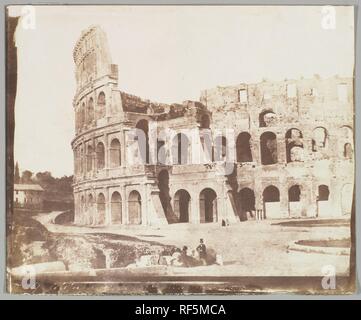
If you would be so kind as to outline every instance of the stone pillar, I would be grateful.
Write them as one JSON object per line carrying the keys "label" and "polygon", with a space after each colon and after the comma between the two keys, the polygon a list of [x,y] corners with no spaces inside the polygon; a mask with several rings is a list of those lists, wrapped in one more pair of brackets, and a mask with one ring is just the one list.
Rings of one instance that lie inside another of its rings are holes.
{"label": "stone pillar", "polygon": [[278,163],[285,163],[287,162],[286,153],[286,146],[285,137],[284,133],[277,133],[277,153]]}
{"label": "stone pillar", "polygon": [[96,149],[94,136],[93,138],[92,136],[91,143],[93,151],[94,152],[90,155],[91,157],[92,169],[90,173],[91,177],[96,177]]}
{"label": "stone pillar", "polygon": [[251,136],[251,142],[250,140],[251,147],[252,151],[251,149],[253,160],[253,161],[259,164],[261,164],[261,158],[260,141],[260,136],[258,135],[253,135],[255,136]]}
{"label": "stone pillar", "polygon": [[190,153],[188,159],[188,163],[194,164],[198,164],[201,163],[201,148],[200,137],[198,129],[197,130],[193,130],[191,131],[190,144]]}
{"label": "stone pillar", "polygon": [[303,137],[302,142],[303,140],[303,145],[305,161],[309,160],[312,156],[312,131],[308,130],[304,130],[303,132],[302,130]]}
{"label": "stone pillar", "polygon": [[200,222],[200,211],[199,198],[199,194],[198,196],[196,195],[200,193],[194,192],[196,193],[192,193],[196,196],[191,197],[190,204],[190,209],[191,207],[190,214],[190,222],[194,224],[199,224]]}
{"label": "stone pillar", "polygon": [[110,166],[110,162],[109,155],[110,157],[109,146],[109,136],[106,132],[104,135],[104,153],[105,151],[104,160],[105,161],[104,168],[105,168],[107,173],[107,178],[108,176],[108,170]]}
{"label": "stone pillar", "polygon": [[313,205],[312,194],[312,186],[310,189],[308,185],[307,187],[307,181],[304,185],[303,183],[300,187],[301,189],[301,200],[300,198],[302,208],[301,211],[302,216],[306,216],[307,217],[312,216],[310,217],[314,216],[315,213],[313,211],[311,207]]}
{"label": "stone pillar", "polygon": [[105,225],[111,225],[111,205],[110,201],[111,201],[109,188],[106,188],[105,191]]}
{"label": "stone pillar", "polygon": [[309,189],[309,200],[307,212],[307,216],[312,217],[317,217],[318,213],[317,197],[318,193],[318,184],[315,182],[314,181],[311,185],[311,186]]}
{"label": "stone pillar", "polygon": [[106,89],[108,89],[109,90],[104,90],[104,93],[106,93],[105,100],[106,98],[105,112],[105,116],[107,120],[107,123],[109,123],[109,121],[111,118],[111,114],[112,96],[112,89],[111,85],[108,85]]}
{"label": "stone pillar", "polygon": [[83,151],[81,156],[82,160],[81,158],[82,166],[82,179],[85,179],[87,170],[86,169],[86,149],[85,142],[83,139],[81,143],[82,145],[82,149]]}
{"label": "stone pillar", "polygon": [[150,207],[150,203],[149,203],[151,200],[149,196],[150,194],[150,189],[149,187],[150,185],[146,183],[144,183],[141,187],[142,192],[141,193],[141,219],[142,223],[140,223],[144,226],[148,225],[148,211]]}
{"label": "stone pillar", "polygon": [[284,218],[290,217],[289,206],[288,191],[288,187],[287,182],[284,176],[281,176],[279,180],[280,182],[279,186],[280,198],[280,218],[286,217]]}
{"label": "stone pillar", "polygon": [[121,187],[122,205],[122,224],[127,224],[129,223],[128,214],[128,200],[126,192],[126,188],[124,185]]}

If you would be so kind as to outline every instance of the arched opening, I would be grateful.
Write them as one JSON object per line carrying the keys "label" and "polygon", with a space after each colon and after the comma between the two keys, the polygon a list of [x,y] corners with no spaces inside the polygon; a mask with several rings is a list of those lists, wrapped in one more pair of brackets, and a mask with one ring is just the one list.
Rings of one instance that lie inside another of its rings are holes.
{"label": "arched opening", "polygon": [[97,201],[97,213],[98,215],[97,224],[101,225],[105,224],[105,207],[106,203],[105,201],[105,197],[101,192],[98,196]]}
{"label": "arched opening", "polygon": [[87,172],[88,172],[92,171],[93,159],[93,150],[92,146],[89,145],[87,148],[87,156],[86,154],[87,159],[86,164],[87,162]]}
{"label": "arched opening", "polygon": [[202,148],[203,153],[202,154],[203,157],[202,160],[203,163],[209,163],[213,161],[213,151],[212,138],[212,134],[210,129],[203,129],[199,131],[200,136],[200,140]]}
{"label": "arched opening", "polygon": [[210,127],[210,119],[209,115],[205,114],[203,115],[202,115],[201,119],[200,128],[203,129],[209,129]]}
{"label": "arched opening", "polygon": [[185,190],[181,189],[176,192],[174,196],[174,212],[177,217],[179,222],[189,222],[190,201],[190,197],[189,193]]}
{"label": "arched opening", "polygon": [[329,199],[329,194],[330,194],[328,186],[324,185],[320,185],[319,187],[318,185],[318,201],[328,201]]}
{"label": "arched opening", "polygon": [[84,170],[83,165],[83,148],[81,147],[79,151],[79,168],[80,174],[83,174]]}
{"label": "arched opening", "polygon": [[345,159],[352,159],[353,157],[353,149],[351,143],[345,143],[344,146],[344,152],[343,154]]}
{"label": "arched opening", "polygon": [[141,197],[138,191],[134,190],[129,194],[128,201],[128,212],[129,224],[140,224],[142,223],[141,206]]}
{"label": "arched opening", "polygon": [[159,195],[162,206],[165,214],[168,216],[168,214],[171,209],[170,203],[169,184],[169,174],[167,170],[161,170],[158,176],[158,187],[160,191]]}
{"label": "arched opening", "polygon": [[313,152],[322,151],[325,147],[326,149],[328,135],[326,129],[322,127],[318,127],[313,130],[312,141],[312,150]]}
{"label": "arched opening", "polygon": [[121,164],[121,147],[120,143],[118,139],[114,139],[111,141],[110,148],[110,167],[115,168],[115,167],[119,167]]}
{"label": "arched opening", "polygon": [[91,124],[94,119],[94,103],[93,98],[90,98],[88,102],[87,111],[87,123],[90,124]]}
{"label": "arched opening", "polygon": [[141,159],[144,164],[148,164],[149,162],[149,130],[148,121],[144,119],[141,120],[136,123],[136,137],[135,137],[138,143],[138,147],[140,156]]}
{"label": "arched opening", "polygon": [[158,139],[157,142],[157,156],[158,164],[166,164],[167,162],[167,151],[165,146],[166,144],[164,140],[160,139]]}
{"label": "arched opening", "polygon": [[97,166],[98,171],[99,170],[104,168],[105,166],[105,151],[104,144],[101,142],[99,142],[96,147]]}
{"label": "arched opening", "polygon": [[281,215],[280,210],[280,193],[278,188],[272,185],[267,187],[266,187],[263,192],[264,214],[264,218],[280,218]]}
{"label": "arched opening", "polygon": [[88,195],[87,206],[88,224],[93,224],[94,220],[94,199],[92,194],[90,194]]}
{"label": "arched opening", "polygon": [[289,215],[292,216],[301,216],[302,214],[301,192],[301,189],[299,185],[294,185],[289,188],[288,193],[288,199]]}
{"label": "arched opening", "polygon": [[84,101],[81,106],[80,115],[80,127],[83,127],[85,123],[85,109],[86,107]]}
{"label": "arched opening", "polygon": [[222,136],[217,136],[214,141],[214,160],[217,161],[226,161],[228,152],[227,147],[227,141],[226,137]]}
{"label": "arched opening", "polygon": [[255,211],[255,196],[254,191],[249,188],[244,188],[240,190],[238,194],[239,194],[240,214],[240,219],[242,220],[246,220],[247,218],[247,214],[251,216],[253,211]]}
{"label": "arched opening", "polygon": [[261,149],[261,161],[263,165],[269,165],[274,164],[278,162],[277,147],[277,139],[276,135],[272,132],[265,132],[261,135],[260,139]]}
{"label": "arched opening", "polygon": [[294,129],[289,129],[286,133],[285,137],[286,143],[286,158],[287,162],[296,162],[303,161],[303,136],[301,131],[293,128]]}
{"label": "arched opening", "polygon": [[334,209],[333,207],[332,209],[329,203],[329,197],[330,193],[329,188],[327,185],[319,185],[318,187],[317,206],[317,213],[318,217],[329,217],[333,215]]}
{"label": "arched opening", "polygon": [[259,115],[259,126],[262,127],[271,127],[276,125],[277,118],[275,113],[273,111],[267,110],[262,112]]}
{"label": "arched opening", "polygon": [[119,192],[115,191],[112,195],[111,198],[111,220],[112,224],[121,224],[122,222],[122,200],[121,196]]}
{"label": "arched opening", "polygon": [[300,200],[301,192],[300,187],[299,185],[295,185],[291,187],[290,187],[288,191],[288,194],[289,202],[299,202]]}
{"label": "arched opening", "polygon": [[188,164],[189,156],[189,152],[190,146],[188,138],[185,134],[181,133],[178,133],[173,139],[172,148],[172,152],[173,164]]}
{"label": "arched opening", "polygon": [[101,91],[98,96],[97,103],[97,115],[98,119],[101,118],[103,118],[105,116],[105,112],[106,98],[105,93],[102,91]]}
{"label": "arched opening", "polygon": [[344,159],[353,159],[354,148],[353,145],[353,131],[351,127],[347,126],[342,126],[340,129],[340,135],[338,138],[338,140],[340,144],[341,147],[342,145],[342,155]]}
{"label": "arched opening", "polygon": [[200,202],[200,222],[202,223],[213,222],[217,222],[218,218],[217,207],[217,195],[216,193],[213,189],[207,188],[201,191],[199,200]]}
{"label": "arched opening", "polygon": [[247,132],[243,132],[238,135],[237,139],[236,144],[237,162],[253,162],[252,155],[251,147],[250,143],[251,135]]}

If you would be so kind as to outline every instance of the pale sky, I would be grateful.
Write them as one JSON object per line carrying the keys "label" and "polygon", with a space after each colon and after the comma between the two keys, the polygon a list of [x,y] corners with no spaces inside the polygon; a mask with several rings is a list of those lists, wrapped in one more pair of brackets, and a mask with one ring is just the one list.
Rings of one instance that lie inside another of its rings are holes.
{"label": "pale sky", "polygon": [[14,153],[21,170],[42,171],[51,171],[54,176],[71,175],[73,171],[73,155],[70,144],[74,136],[74,115],[71,103],[75,92],[75,80],[72,50],[83,29],[91,25],[99,25],[107,34],[113,62],[119,65],[119,89],[155,101],[169,103],[187,100],[199,100],[201,90],[218,86],[258,82],[263,79],[276,80],[305,77],[312,77],[315,73],[327,78],[336,74],[352,77],[354,61],[354,28],[352,7],[336,7],[336,29],[326,30],[322,28],[322,7],[312,6],[265,7],[169,6],[137,7],[121,6],[35,6],[35,30],[25,29],[19,24],[15,37],[18,50],[18,83],[15,112],[16,123]]}

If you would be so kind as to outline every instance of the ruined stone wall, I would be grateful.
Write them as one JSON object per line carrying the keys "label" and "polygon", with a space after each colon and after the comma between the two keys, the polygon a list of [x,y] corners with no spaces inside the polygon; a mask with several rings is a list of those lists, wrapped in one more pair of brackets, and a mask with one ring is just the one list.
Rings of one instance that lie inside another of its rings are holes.
{"label": "ruined stone wall", "polygon": [[[97,27],[91,27],[77,42],[74,52],[78,88],[73,101],[76,118],[76,135],[72,143],[74,154],[74,191],[76,224],[134,224],[155,225],[179,222],[189,222],[193,223],[226,221],[233,222],[254,218],[256,210],[261,210],[263,218],[272,218],[340,216],[349,213],[353,186],[354,167],[353,120],[353,79],[340,78],[287,80],[276,82],[266,81],[256,84],[243,84],[206,90],[201,93],[200,101],[186,101],[182,103],[166,104],[151,101],[120,91],[117,86],[118,68],[112,64],[104,33]],[[135,127],[142,130],[149,146],[142,151],[139,147],[139,137],[133,135]],[[178,157],[180,141],[185,141],[186,153]],[[159,152],[162,148],[166,162],[160,161]]]}

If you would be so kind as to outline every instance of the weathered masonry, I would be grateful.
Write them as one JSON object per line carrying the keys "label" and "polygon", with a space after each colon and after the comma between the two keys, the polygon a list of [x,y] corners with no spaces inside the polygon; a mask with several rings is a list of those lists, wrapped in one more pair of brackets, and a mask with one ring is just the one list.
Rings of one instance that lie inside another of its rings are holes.
{"label": "weathered masonry", "polygon": [[337,217],[349,214],[351,210],[354,180],[353,103],[353,79],[336,77],[325,79],[316,76],[312,79],[286,80],[278,82],[265,81],[255,84],[243,84],[206,90],[201,93],[200,101],[186,101],[181,104],[165,104],[152,102],[118,90],[118,67],[112,63],[105,34],[99,27],[91,27],[83,32],[75,47],[73,55],[76,68],[77,90],[73,102],[76,119],[76,135],[72,142],[74,158],[75,223],[87,225],[117,224],[122,225],[154,225],[174,223],[238,222],[252,218],[256,210],[262,210],[262,218],[321,217]]}

